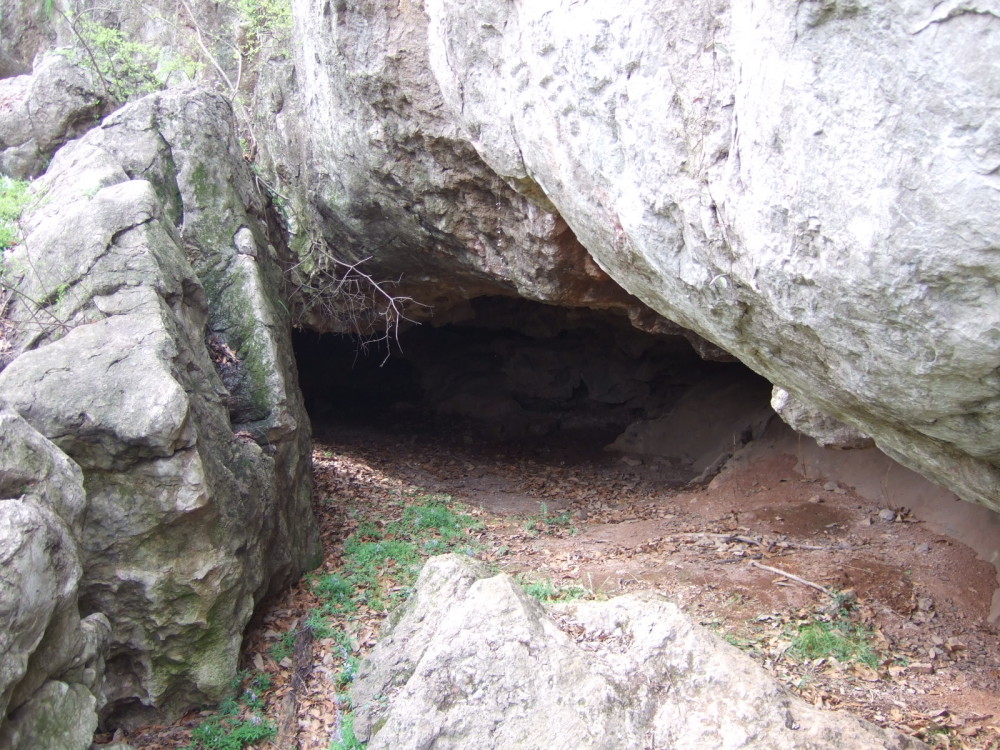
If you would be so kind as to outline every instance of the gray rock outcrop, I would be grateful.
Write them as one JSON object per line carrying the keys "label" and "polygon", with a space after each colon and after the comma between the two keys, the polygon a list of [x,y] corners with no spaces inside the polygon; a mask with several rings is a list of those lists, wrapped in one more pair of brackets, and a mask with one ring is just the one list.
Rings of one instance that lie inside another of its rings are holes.
{"label": "gray rock outcrop", "polygon": [[[913,3],[668,3],[632,0],[616,4],[431,0],[424,4],[296,2],[298,84],[310,132],[273,160],[289,191],[302,184],[326,242],[349,258],[367,257],[391,279],[401,274],[439,313],[477,294],[515,294],[556,304],[617,307],[639,315],[636,299],[729,352],[803,403],[872,437],[883,450],[968,499],[1000,511],[1000,426],[998,254],[997,130],[1000,83],[992,62],[1000,48],[996,13],[955,2],[932,9]],[[634,297],[615,292],[605,273]]]}
{"label": "gray rock outcrop", "polygon": [[363,664],[351,693],[356,709],[355,732],[370,750],[501,748],[572,750],[745,748],[790,749],[850,748],[917,749],[924,743],[840,712],[819,711],[786,691],[748,657],[699,626],[670,603],[654,595],[628,595],[604,602],[578,602],[553,606],[548,613],[505,574],[490,578],[481,565],[454,554],[428,560],[409,603]]}
{"label": "gray rock outcrop", "polygon": [[819,446],[843,449],[859,449],[871,447],[873,443],[870,437],[853,427],[810,407],[784,389],[776,387],[772,390],[771,405],[780,418],[797,432],[813,438]]}
{"label": "gray rock outcrop", "polygon": [[230,691],[244,628],[260,598],[294,581],[317,558],[318,540],[310,509],[309,432],[295,377],[286,313],[275,298],[281,281],[263,221],[266,207],[251,178],[233,131],[230,106],[220,96],[196,89],[159,93],[126,106],[84,137],[58,151],[46,175],[32,186],[39,199],[22,222],[25,240],[4,259],[18,289],[10,313],[18,331],[13,360],[0,374],[0,399],[50,439],[82,468],[87,507],[79,534],[80,596],[89,611],[106,614],[111,627],[106,715],[123,724],[173,716],[193,704],[218,702]]}
{"label": "gray rock outcrop", "polygon": [[109,109],[109,103],[92,73],[72,62],[67,56],[55,53],[41,57],[32,74],[0,79],[0,173],[17,178],[34,178],[44,172],[54,151],[65,142],[90,130]]}
{"label": "gray rock outcrop", "polygon": [[0,411],[0,617],[5,625],[0,632],[0,717],[10,716],[10,721],[0,721],[0,747],[16,750],[43,748],[81,750],[88,747],[98,723],[97,709],[104,703],[104,665],[111,628],[104,614],[95,613],[81,619],[78,587],[82,572],[79,549],[85,503],[82,471],[62,452],[18,415]]}

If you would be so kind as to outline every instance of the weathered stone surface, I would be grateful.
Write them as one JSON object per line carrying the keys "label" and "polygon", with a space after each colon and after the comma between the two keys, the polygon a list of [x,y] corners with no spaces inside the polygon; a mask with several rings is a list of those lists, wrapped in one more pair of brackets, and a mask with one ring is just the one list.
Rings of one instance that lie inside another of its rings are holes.
{"label": "weathered stone surface", "polygon": [[773,414],[765,398],[770,386],[763,380],[751,381],[741,373],[734,376],[721,375],[695,385],[662,417],[635,422],[606,449],[611,451],[651,457],[670,457],[685,474],[685,479],[701,481],[711,478],[733,454],[735,450],[762,434]]}
{"label": "weathered stone surface", "polygon": [[20,178],[36,177],[44,171],[53,153],[60,145],[95,126],[108,107],[107,99],[93,74],[74,64],[62,54],[50,54],[40,59],[33,73],[0,80],[0,173]]}
{"label": "weathered stone surface", "polygon": [[[316,557],[317,537],[310,511],[308,423],[298,394],[285,317],[275,297],[279,280],[261,220],[264,210],[232,132],[231,110],[222,98],[204,91],[186,90],[155,95],[122,109],[81,140],[64,147],[34,189],[44,196],[24,222],[26,241],[8,255],[21,291],[11,311],[20,329],[15,358],[0,374],[0,396],[81,464],[87,495],[86,523],[81,536],[83,569],[81,596],[89,610],[107,614],[112,630],[106,714],[124,723],[173,714],[195,703],[218,701],[231,689],[243,628],[261,597],[295,578]],[[216,367],[233,376],[227,388]]]}
{"label": "weathered stone surface", "polygon": [[[86,750],[97,721],[96,706],[103,701],[104,660],[111,628],[103,614],[96,613],[81,621],[78,603],[78,587],[81,571],[78,542],[85,502],[82,473],[76,464],[17,415],[0,412],[0,550],[0,619],[5,624],[0,633],[0,718],[10,713],[18,718],[13,723],[0,723],[0,748],[62,747]],[[61,713],[48,715],[57,708]]]}
{"label": "weathered stone surface", "polygon": [[0,569],[4,570],[0,583],[0,606],[4,627],[0,633],[0,716],[5,714],[13,691],[26,674],[29,659],[39,646],[51,621],[66,616],[66,610],[76,606],[77,586],[81,571],[74,543],[63,524],[49,511],[29,498],[0,500]]}
{"label": "weathered stone surface", "polygon": [[194,447],[198,433],[191,419],[189,398],[183,387],[172,377],[172,362],[179,353],[162,320],[152,316],[116,316],[73,329],[66,336],[42,348],[23,353],[4,373],[3,384],[6,402],[88,469],[125,470],[141,459],[169,458],[179,451]]}
{"label": "weathered stone surface", "polygon": [[965,496],[996,508],[1000,441],[996,284],[1000,274],[997,252],[996,128],[1000,81],[989,61],[1000,44],[994,14],[959,9],[932,11],[913,3],[743,6],[720,2],[669,5],[643,0],[615,4],[428,1],[430,62],[448,107],[485,161],[511,182],[538,185],[604,270],[652,308],[720,345],[786,390],[863,429],[882,446]]}
{"label": "weathered stone surface", "polygon": [[81,532],[86,500],[82,484],[83,478],[79,466],[17,414],[0,411],[0,498],[15,498],[30,493],[54,513],[76,536]]}
{"label": "weathered stone surface", "polygon": [[55,34],[51,32],[44,17],[43,4],[26,3],[19,0],[0,0],[0,79],[30,73],[35,56],[43,48],[53,43]]}
{"label": "weathered stone surface", "polygon": [[11,750],[86,750],[90,748],[98,723],[94,696],[82,685],[53,681],[49,681],[0,728],[0,747]]}
{"label": "weathered stone surface", "polygon": [[798,432],[813,438],[820,446],[844,449],[858,449],[870,447],[874,444],[870,437],[855,428],[812,408],[783,389],[774,387],[770,404],[781,419]]}
{"label": "weathered stone surface", "polygon": [[[787,692],[749,658],[697,625],[666,600],[653,596],[629,595],[606,602],[581,602],[554,606],[549,614],[506,575],[489,578],[480,566],[453,554],[430,559],[421,575],[415,593],[362,667],[353,689],[357,733],[370,750],[489,748],[629,750],[640,747],[685,748],[881,748],[897,750],[927,747],[922,743],[839,712],[819,711]],[[572,639],[560,627],[574,631]]]}
{"label": "weathered stone surface", "polygon": [[422,4],[296,2],[298,83],[304,92],[304,119],[316,125],[299,148],[286,151],[287,192],[303,184],[327,241],[346,257],[367,257],[390,279],[401,273],[416,293],[448,285],[449,291],[423,300],[446,312],[460,297],[509,292],[562,305],[634,305],[609,291],[601,273],[586,273],[592,262],[660,314],[708,339],[811,407],[860,429],[901,461],[970,499],[997,509],[1000,451],[998,253],[997,137],[996,14],[958,4],[931,10],[913,2],[738,5],[722,0],[693,4],[630,0],[616,4],[432,0]]}
{"label": "weathered stone surface", "polygon": [[[304,103],[287,103],[287,107],[302,106],[310,131],[274,157],[281,192],[302,196],[319,210],[311,226],[303,226],[297,247],[306,263],[301,270],[317,273],[328,267],[320,247],[309,245],[308,230],[317,228],[336,254],[345,260],[372,259],[366,268],[379,279],[403,277],[401,289],[434,309],[412,308],[414,318],[447,312],[454,305],[483,294],[507,294],[566,305],[626,308],[637,305],[594,262],[538,190],[531,194],[536,203],[518,194],[480,160],[448,111],[428,62],[427,19],[420,4],[399,5],[373,0],[351,3],[327,3],[322,0],[297,0],[293,5],[296,21],[296,87],[304,92]],[[307,312],[307,322],[322,330],[336,329],[340,325],[316,305]]]}

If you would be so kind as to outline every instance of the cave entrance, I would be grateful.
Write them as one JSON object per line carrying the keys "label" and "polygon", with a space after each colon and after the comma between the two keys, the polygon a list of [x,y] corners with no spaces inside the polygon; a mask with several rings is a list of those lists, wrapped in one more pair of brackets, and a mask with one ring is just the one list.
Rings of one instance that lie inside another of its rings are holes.
{"label": "cave entrance", "polygon": [[623,315],[593,310],[560,308],[511,298],[474,299],[465,314],[444,325],[425,324],[403,331],[388,353],[385,342],[366,344],[356,336],[297,331],[294,341],[302,388],[316,434],[352,428],[386,429],[413,434],[436,432],[470,443],[515,445],[529,451],[575,453],[655,467],[667,478],[680,483],[711,476],[736,449],[761,434],[773,414],[769,404],[770,384],[739,363],[703,360],[681,335],[654,335],[635,329]]}

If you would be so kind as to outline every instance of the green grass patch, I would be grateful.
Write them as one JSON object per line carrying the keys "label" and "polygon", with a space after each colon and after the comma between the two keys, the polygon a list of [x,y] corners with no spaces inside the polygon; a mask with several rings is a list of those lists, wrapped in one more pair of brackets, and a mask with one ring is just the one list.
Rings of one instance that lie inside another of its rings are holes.
{"label": "green grass patch", "polygon": [[358,740],[354,731],[354,718],[351,714],[347,714],[344,719],[340,728],[340,738],[331,744],[329,750],[364,750],[365,745]]}
{"label": "green grass patch", "polygon": [[585,588],[575,585],[557,585],[550,579],[544,579],[539,581],[522,582],[522,586],[526,593],[544,603],[562,601],[570,601],[587,597],[591,594]]}
{"label": "green grass patch", "polygon": [[538,514],[528,518],[525,525],[525,529],[533,534],[544,533],[552,533],[561,530],[566,530],[573,534],[577,532],[572,523],[572,517],[570,511],[564,511],[557,513],[550,513],[547,504],[542,503]]}
{"label": "green grass patch", "polygon": [[317,576],[311,581],[311,591],[323,599],[323,611],[329,614],[346,614],[356,611],[357,606],[353,599],[357,588],[354,583],[338,574],[330,573]]}
{"label": "green grass patch", "polygon": [[425,559],[430,555],[470,548],[469,530],[479,525],[475,519],[453,507],[448,496],[420,496],[415,503],[404,507],[401,518],[385,524],[367,521],[360,523],[344,544],[343,563],[339,572],[316,575],[310,581],[311,590],[322,600],[320,611],[328,616],[350,616],[363,606],[376,611],[384,611],[407,597]]}
{"label": "green grass patch", "polygon": [[30,201],[31,197],[28,191],[29,183],[25,181],[13,179],[6,176],[0,176],[0,253],[16,245],[20,239],[17,223],[24,209]]}
{"label": "green grass patch", "polygon": [[263,716],[264,706],[263,693],[271,687],[271,676],[264,673],[245,673],[240,674],[235,687],[243,688],[237,698],[227,700],[221,704],[217,714],[208,718],[192,731],[192,742],[184,750],[242,750],[247,747],[274,738],[277,733],[274,723]]}
{"label": "green grass patch", "polygon": [[788,651],[788,655],[801,660],[833,657],[843,662],[859,662],[874,668],[878,666],[880,660],[877,652],[872,645],[873,634],[870,629],[844,620],[839,621],[814,621],[800,626]]}

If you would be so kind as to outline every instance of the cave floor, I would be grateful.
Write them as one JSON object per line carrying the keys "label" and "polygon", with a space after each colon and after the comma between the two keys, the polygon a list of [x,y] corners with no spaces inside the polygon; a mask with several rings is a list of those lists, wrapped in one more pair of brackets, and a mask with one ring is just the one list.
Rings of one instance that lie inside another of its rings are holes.
{"label": "cave floor", "polygon": [[[1000,631],[986,621],[997,572],[962,544],[929,529],[904,510],[879,507],[832,482],[808,480],[795,472],[796,458],[762,444],[734,460],[706,487],[680,488],[664,470],[566,440],[554,445],[496,444],[456,424],[435,429],[329,428],[314,441],[315,503],[326,551],[323,571],[337,572],[346,538],[364,521],[382,522],[422,493],[447,493],[481,523],[473,532],[478,557],[554,596],[580,594],[607,596],[646,588],[662,592],[700,622],[745,651],[803,698],[818,706],[847,710],[921,738],[936,748],[1000,748]],[[277,741],[264,747],[328,750],[348,709],[336,676],[343,673],[346,651],[337,639],[299,640],[297,652],[275,661],[275,644],[302,624],[319,601],[306,581],[272,602],[252,626],[246,641],[245,666],[270,673],[273,686],[265,696],[268,714],[282,729]],[[875,656],[868,659],[804,656],[795,644],[801,628],[836,620],[850,624]],[[193,713],[173,727],[153,728],[126,738],[136,748],[184,747],[192,730],[207,714]],[[349,633],[358,657],[374,645],[384,613],[364,611],[336,624]],[[849,613],[833,614],[846,600]]]}

